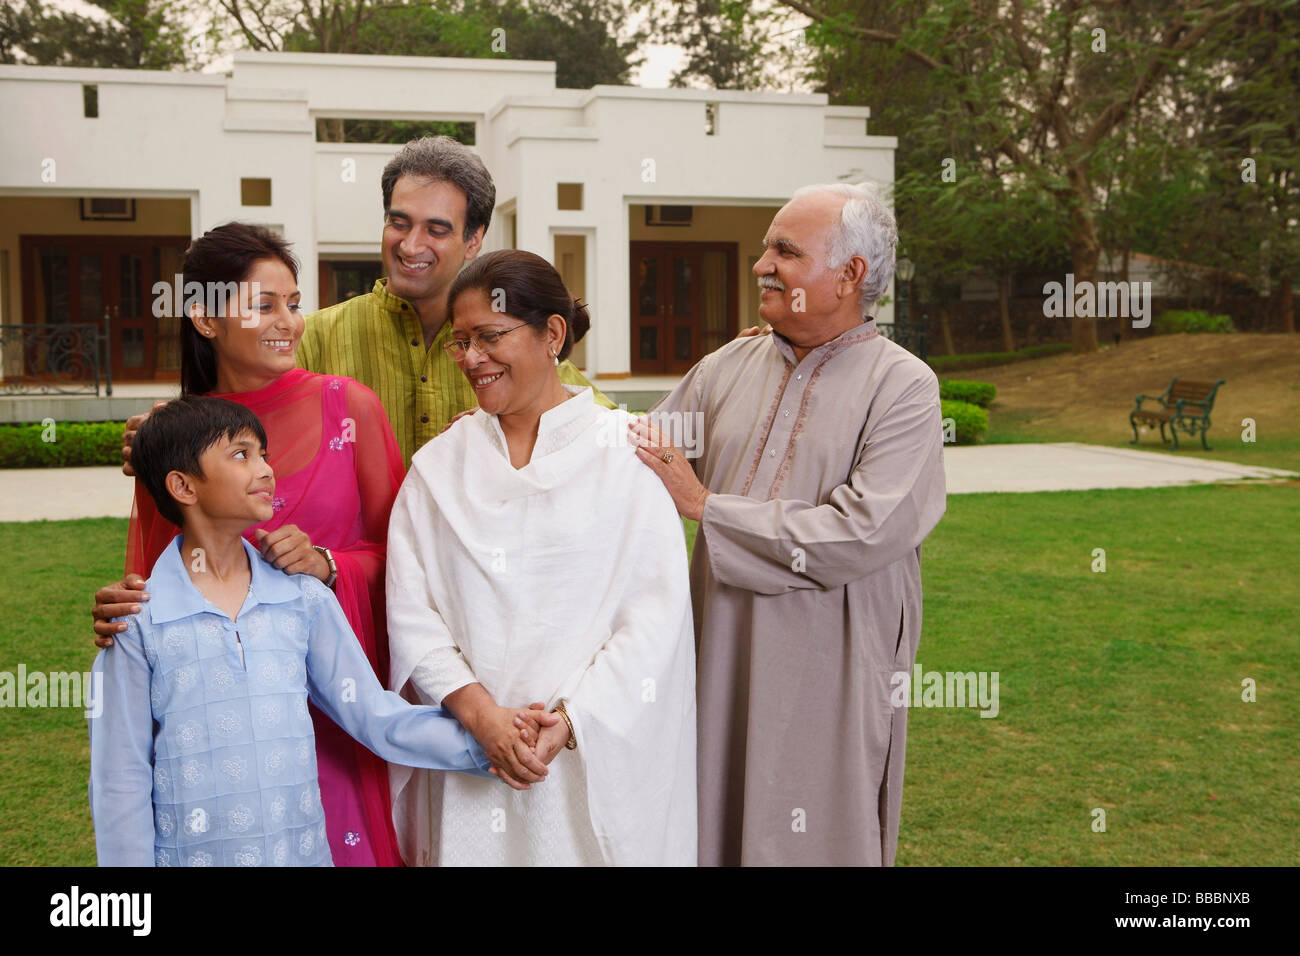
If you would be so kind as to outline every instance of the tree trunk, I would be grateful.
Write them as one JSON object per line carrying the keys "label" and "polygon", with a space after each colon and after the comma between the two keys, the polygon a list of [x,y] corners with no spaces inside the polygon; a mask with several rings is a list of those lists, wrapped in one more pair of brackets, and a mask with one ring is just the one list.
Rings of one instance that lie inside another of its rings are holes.
{"label": "tree trunk", "polygon": [[942,336],[945,347],[946,354],[951,355],[957,354],[953,342],[951,330],[949,322],[949,307],[945,304],[938,308],[940,319]]}
{"label": "tree trunk", "polygon": [[1009,312],[1009,305],[1010,289],[1012,278],[1008,273],[998,277],[998,286],[1000,314],[1003,338],[1003,350],[1009,353],[1016,351]]}
{"label": "tree trunk", "polygon": [[1279,309],[1282,331],[1286,333],[1296,333],[1293,303],[1292,282],[1290,275],[1282,275],[1279,302]]}
{"label": "tree trunk", "polygon": [[[1084,282],[1095,283],[1097,279],[1100,245],[1091,208],[1092,199],[1086,172],[1078,166],[1068,168],[1068,175],[1073,195],[1069,211],[1071,234],[1069,241],[1075,288]],[[1092,353],[1098,350],[1096,317],[1080,317],[1076,315],[1071,320],[1071,330],[1074,353]],[[1066,303],[1073,312],[1073,303]]]}

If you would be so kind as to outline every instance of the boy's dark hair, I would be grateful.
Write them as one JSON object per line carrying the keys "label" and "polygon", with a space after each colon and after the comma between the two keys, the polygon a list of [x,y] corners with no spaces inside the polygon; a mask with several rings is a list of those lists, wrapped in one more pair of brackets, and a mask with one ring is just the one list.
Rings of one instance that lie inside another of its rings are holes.
{"label": "boy's dark hair", "polygon": [[187,394],[152,412],[137,432],[131,447],[130,462],[137,475],[153,499],[161,516],[180,527],[183,520],[181,508],[168,492],[165,485],[166,477],[172,470],[204,478],[199,457],[223,437],[233,441],[240,433],[251,432],[266,448],[267,440],[263,425],[254,413],[242,405],[222,399]]}

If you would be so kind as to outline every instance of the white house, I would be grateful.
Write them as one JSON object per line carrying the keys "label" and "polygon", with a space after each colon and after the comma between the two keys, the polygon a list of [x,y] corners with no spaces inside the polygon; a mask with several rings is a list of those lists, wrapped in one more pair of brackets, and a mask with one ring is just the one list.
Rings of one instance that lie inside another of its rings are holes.
{"label": "white house", "polygon": [[[102,321],[107,317],[115,382],[173,380],[179,372],[174,319],[152,316],[153,283],[172,280],[188,239],[234,218],[272,225],[291,241],[304,266],[299,280],[307,310],[366,290],[380,270],[381,170],[398,146],[317,141],[319,119],[439,120],[465,123],[497,184],[498,203],[484,249],[516,247],[540,253],[559,267],[572,291],[590,301],[594,326],[573,357],[602,387],[641,384],[658,390],[758,317],[752,265],[772,214],[796,188],[807,183],[866,180],[892,186],[896,138],[867,135],[868,108],[828,106],[826,95],[598,87],[588,90],[556,89],[552,62],[249,52],[237,54],[227,75],[0,65],[0,324]],[[10,360],[4,373],[12,379],[25,371]]]}

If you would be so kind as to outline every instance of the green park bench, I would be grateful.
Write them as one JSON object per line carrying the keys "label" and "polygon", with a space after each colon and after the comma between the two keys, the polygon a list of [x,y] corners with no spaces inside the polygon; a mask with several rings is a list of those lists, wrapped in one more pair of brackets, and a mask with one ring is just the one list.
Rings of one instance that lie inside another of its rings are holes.
{"label": "green park bench", "polygon": [[[1224,384],[1224,380],[1211,381],[1183,380],[1176,375],[1164,393],[1158,396],[1136,395],[1136,407],[1129,415],[1134,437],[1130,444],[1138,443],[1138,425],[1159,425],[1162,440],[1167,444],[1170,439],[1164,434],[1167,423],[1175,450],[1179,448],[1177,432],[1179,428],[1192,437],[1199,432],[1204,450],[1211,450],[1206,443],[1206,433],[1210,424],[1210,415],[1219,386]],[[1143,408],[1143,401],[1152,401],[1158,404]]]}

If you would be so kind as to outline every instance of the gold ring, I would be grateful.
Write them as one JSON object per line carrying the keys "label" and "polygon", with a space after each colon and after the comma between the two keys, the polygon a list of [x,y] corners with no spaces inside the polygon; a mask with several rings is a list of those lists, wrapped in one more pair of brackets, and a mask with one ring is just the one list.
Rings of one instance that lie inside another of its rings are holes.
{"label": "gold ring", "polygon": [[674,459],[674,456],[672,452],[665,452],[661,457],[662,461],[668,464],[672,463]]}

